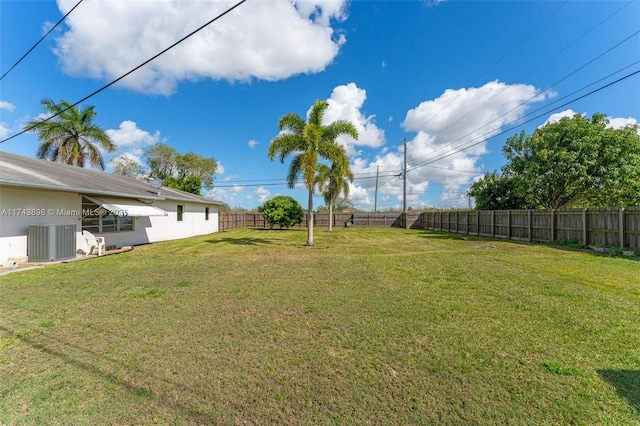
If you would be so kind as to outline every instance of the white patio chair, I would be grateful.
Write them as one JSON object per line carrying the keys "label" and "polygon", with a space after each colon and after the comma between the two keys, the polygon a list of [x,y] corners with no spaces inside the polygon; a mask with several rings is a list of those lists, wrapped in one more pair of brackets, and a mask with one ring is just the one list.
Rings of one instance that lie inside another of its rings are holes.
{"label": "white patio chair", "polygon": [[82,233],[89,247],[88,254],[91,254],[96,247],[98,250],[98,256],[102,256],[104,254],[105,242],[104,237],[97,237],[88,231],[83,229]]}

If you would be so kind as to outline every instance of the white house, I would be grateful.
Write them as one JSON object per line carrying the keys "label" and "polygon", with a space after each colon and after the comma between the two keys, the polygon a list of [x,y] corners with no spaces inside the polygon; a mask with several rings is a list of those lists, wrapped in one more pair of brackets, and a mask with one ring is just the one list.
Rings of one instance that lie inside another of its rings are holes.
{"label": "white house", "polygon": [[83,229],[105,238],[106,246],[116,248],[189,237],[217,232],[219,207],[225,203],[144,181],[74,166],[7,153],[0,152],[0,265],[10,261],[26,262],[36,244],[40,244],[37,229],[55,228],[76,236],[46,244],[63,244],[63,248],[52,246],[51,252],[88,251],[88,245],[82,234]]}

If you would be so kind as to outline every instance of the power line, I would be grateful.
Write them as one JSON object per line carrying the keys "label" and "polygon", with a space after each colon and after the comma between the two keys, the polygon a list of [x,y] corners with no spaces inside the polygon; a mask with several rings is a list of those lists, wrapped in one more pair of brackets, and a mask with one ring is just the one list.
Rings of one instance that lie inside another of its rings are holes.
{"label": "power line", "polygon": [[[517,119],[507,123],[504,125],[508,125],[533,114],[565,99],[596,84],[637,64],[640,63],[640,59],[616,71],[566,95],[536,109],[522,116]],[[513,108],[480,127],[452,141],[452,144],[462,140],[508,114],[526,103],[533,98],[533,97]],[[434,153],[444,149],[444,146],[435,150],[430,153],[413,159],[414,161],[431,155]],[[479,137],[489,134],[494,131],[492,130]]]}
{"label": "power line", "polygon": [[[614,12],[583,33],[578,37],[536,66],[517,78],[517,80],[521,80],[566,50],[588,34],[622,11],[624,9],[633,3],[634,0],[630,0]],[[492,99],[510,88],[506,87],[500,91],[477,107],[450,123],[445,127],[439,130],[436,134],[438,134],[472,112],[484,105]],[[597,57],[593,59],[586,64],[574,71],[570,75],[574,74],[579,70],[608,52],[637,34],[636,32]],[[453,100],[446,105],[436,114],[423,122],[423,125],[427,123],[451,105],[454,101],[460,97],[460,93]],[[545,91],[569,77],[565,76],[564,78],[549,86]],[[530,98],[529,100],[545,92],[543,91]],[[440,148],[433,152],[443,149]],[[426,157],[424,155],[418,158]],[[432,152],[427,155],[433,154]]]}
{"label": "power line", "polygon": [[248,0],[240,0],[240,1],[212,19],[160,52],[111,82],[78,101],[68,107],[30,127],[25,128],[20,132],[0,141],[1,144],[16,137],[32,130],[39,125],[46,122],[85,101],[108,88],[121,80],[149,63],[200,31],[209,25],[226,15]]}
{"label": "power line", "polygon": [[[416,169],[451,156],[491,139],[511,131],[519,127],[523,124],[528,123],[575,102],[620,82],[635,75],[640,73],[640,69],[639,69],[619,79],[598,88],[561,105],[545,112],[517,125],[496,134],[485,139],[483,138],[492,132],[486,133],[477,137],[480,141],[472,143],[459,149],[456,149],[449,153],[413,167],[407,171],[415,170]],[[515,120],[507,124],[513,123],[519,120]]]}
{"label": "power line", "polygon": [[[214,185],[214,189],[219,188],[231,188],[240,186],[245,187],[250,187],[271,186],[287,186],[288,184],[287,182],[283,181],[284,182],[276,183],[268,183],[246,184],[241,184],[219,185]],[[303,183],[300,181],[295,184]]]}
{"label": "power line", "polygon": [[[289,184],[285,180],[279,179],[258,179],[254,180],[232,181],[226,181],[221,185],[215,185],[216,188],[231,188],[239,186],[246,187],[273,186],[284,186]],[[385,182],[385,184],[389,182],[400,175],[398,172],[393,174],[383,174],[379,177],[392,177],[389,181]],[[369,179],[373,179],[370,177],[354,177],[354,180]],[[304,183],[301,179],[295,182],[296,185]],[[241,182],[260,182],[258,183],[248,183],[246,184]],[[280,181],[278,182],[268,182],[270,181]]]}
{"label": "power line", "polygon": [[62,23],[76,8],[79,5],[83,2],[83,0],[79,0],[74,7],[67,12],[47,33],[43,36],[14,64],[0,77],[0,81],[36,48],[54,29],[58,27],[58,25]]}
{"label": "power line", "polygon": [[[576,73],[602,57],[632,38],[640,34],[640,30],[638,30],[590,60],[555,82],[547,86],[545,89],[538,91],[532,96],[513,108],[496,118],[464,136],[465,137],[476,131],[481,129],[501,118],[539,96]],[[474,108],[454,120],[438,131],[436,134],[440,133],[473,112],[479,109],[501,94],[510,89],[513,86],[507,86]],[[442,147],[430,153],[426,155],[430,155],[443,148]],[[425,156],[422,156],[415,159],[423,158]]]}
{"label": "power line", "polygon": [[[550,14],[544,18],[541,22],[528,33],[510,49],[504,54],[494,63],[469,84],[472,86],[482,78],[486,74],[505,58],[519,46],[553,16],[563,7],[569,2],[566,0]],[[423,126],[431,121],[450,106],[452,104],[462,95],[458,91],[458,94],[452,99],[436,113],[427,119],[422,123]]]}

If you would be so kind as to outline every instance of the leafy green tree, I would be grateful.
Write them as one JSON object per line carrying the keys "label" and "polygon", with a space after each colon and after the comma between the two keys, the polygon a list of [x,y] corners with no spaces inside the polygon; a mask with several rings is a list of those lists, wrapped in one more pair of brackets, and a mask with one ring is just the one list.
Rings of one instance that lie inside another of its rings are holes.
{"label": "leafy green tree", "polygon": [[41,143],[36,154],[38,158],[65,163],[76,166],[84,167],[87,161],[92,166],[104,171],[104,163],[100,148],[107,152],[114,152],[116,147],[104,130],[94,122],[96,115],[95,106],[87,106],[83,108],[72,107],[68,101],[62,100],[57,104],[52,99],[46,98],[41,100],[41,104],[50,115],[51,119],[39,118],[29,122],[24,126],[25,130],[37,133]]}
{"label": "leafy green tree", "polygon": [[354,207],[353,203],[349,198],[345,196],[346,197],[339,197],[336,201],[334,207],[334,211],[339,212],[353,212],[357,210]]}
{"label": "leafy green tree", "polygon": [[190,193],[198,195],[202,194],[201,193],[201,188],[203,187],[202,180],[197,176],[187,176],[180,178],[176,178],[169,176],[163,180],[163,184],[168,187],[178,189]]}
{"label": "leafy green tree", "polygon": [[262,214],[272,230],[275,225],[279,225],[280,229],[287,228],[302,222],[304,218],[304,212],[301,206],[296,200],[289,196],[277,196],[272,199],[265,202],[265,203],[258,207],[258,211]]}
{"label": "leafy green tree", "polygon": [[500,175],[495,171],[490,174],[488,173],[480,180],[472,184],[468,194],[476,199],[476,209],[481,210],[498,210],[521,209],[527,207],[524,186],[519,178],[505,175]]}
{"label": "leafy green tree", "polygon": [[119,156],[112,160],[110,164],[113,168],[113,174],[129,177],[138,178],[143,178],[146,174],[145,169],[138,163],[132,159],[128,157],[124,156]]}
{"label": "leafy green tree", "polygon": [[634,205],[640,203],[640,138],[637,125],[616,129],[608,127],[609,122],[604,114],[594,114],[591,120],[576,113],[572,118],[567,117],[538,129],[531,135],[527,135],[523,132],[508,139],[503,151],[506,158],[509,162],[503,169],[503,174],[518,177],[526,190],[526,197],[529,204],[546,208],[558,208],[570,206]]}
{"label": "leafy green tree", "polygon": [[[319,189],[323,196],[324,200],[328,207],[329,213],[329,222],[328,229],[332,232],[333,220],[333,209],[337,199],[341,193],[348,198],[349,190],[349,182],[353,182],[354,177],[349,165],[348,158],[345,151],[343,155],[338,158],[337,161],[332,162],[330,167],[325,164],[318,165],[318,173],[316,179]],[[342,148],[344,152],[344,147],[340,147]]]}
{"label": "leafy green tree", "polygon": [[200,195],[203,187],[206,189],[212,189],[215,176],[218,165],[214,158],[209,158],[190,152],[184,154],[180,154],[173,148],[165,144],[159,143],[145,150],[145,157],[150,169],[149,173],[150,177],[162,179],[164,184],[169,187]]}
{"label": "leafy green tree", "polygon": [[293,188],[301,176],[304,184],[308,191],[308,223],[307,246],[313,246],[313,196],[316,180],[316,173],[319,156],[331,162],[338,161],[345,154],[344,149],[334,141],[339,135],[347,134],[357,140],[358,134],[356,128],[352,123],[344,120],[339,120],[327,125],[322,124],[324,113],[328,107],[328,102],[319,99],[312,106],[307,122],[295,113],[287,113],[279,119],[279,127],[282,132],[272,140],[268,149],[268,156],[273,161],[277,156],[282,164],[287,156],[294,155],[287,177],[288,187]]}

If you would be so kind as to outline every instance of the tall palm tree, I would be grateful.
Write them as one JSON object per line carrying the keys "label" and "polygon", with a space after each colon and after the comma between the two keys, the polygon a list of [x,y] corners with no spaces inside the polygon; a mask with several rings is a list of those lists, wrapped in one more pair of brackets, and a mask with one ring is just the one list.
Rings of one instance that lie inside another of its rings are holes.
{"label": "tall palm tree", "polygon": [[324,164],[318,165],[318,173],[316,179],[316,183],[318,184],[318,188],[322,194],[325,202],[328,206],[329,210],[329,222],[328,229],[332,232],[333,220],[333,208],[337,199],[342,192],[345,198],[349,195],[349,182],[353,182],[354,177],[352,172],[345,152],[343,157],[336,161],[332,162],[331,167]]}
{"label": "tall palm tree", "polygon": [[80,109],[72,106],[69,102],[62,99],[58,105],[51,99],[47,98],[40,101],[42,105],[52,119],[39,118],[26,124],[24,129],[38,134],[41,144],[37,152],[38,158],[61,162],[84,168],[86,159],[91,166],[104,170],[104,162],[99,147],[108,152],[114,152],[116,147],[104,130],[94,123],[96,113],[93,106],[87,106]]}
{"label": "tall palm tree", "polygon": [[316,180],[316,172],[319,156],[329,161],[339,161],[341,156],[346,156],[344,149],[334,141],[339,135],[347,134],[357,140],[358,134],[356,128],[352,123],[344,120],[338,120],[326,125],[322,124],[323,115],[328,107],[328,102],[319,99],[312,106],[307,123],[295,113],[287,113],[279,119],[279,127],[282,132],[271,141],[268,151],[269,159],[274,160],[277,156],[282,164],[288,155],[294,154],[287,177],[288,188],[293,188],[301,176],[304,184],[308,191],[308,227],[307,246],[313,246],[313,196]]}

